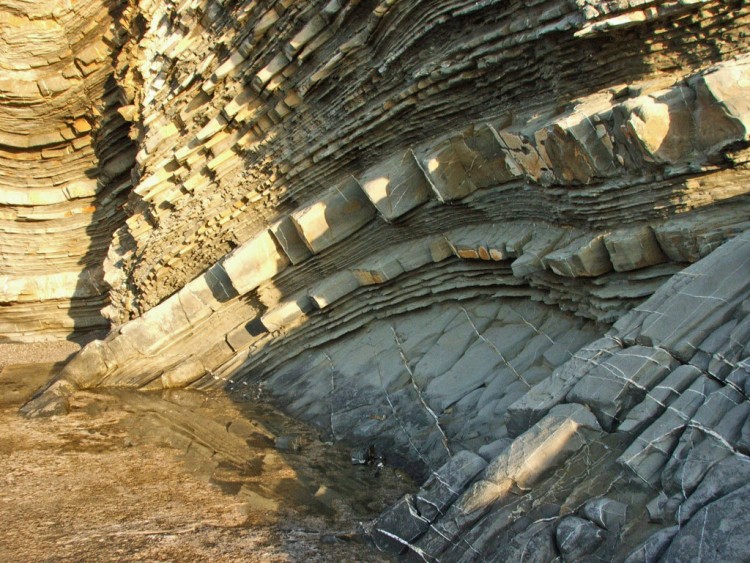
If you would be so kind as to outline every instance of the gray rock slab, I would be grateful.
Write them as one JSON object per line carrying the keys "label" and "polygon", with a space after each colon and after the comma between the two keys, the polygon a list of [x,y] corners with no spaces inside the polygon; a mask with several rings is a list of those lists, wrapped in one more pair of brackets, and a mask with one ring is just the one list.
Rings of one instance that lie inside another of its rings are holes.
{"label": "gray rock slab", "polygon": [[660,482],[662,468],[666,465],[684,430],[693,415],[703,403],[711,392],[717,388],[718,384],[704,377],[700,377],[693,382],[689,388],[678,397],[662,415],[637,437],[618,459],[618,463],[630,469],[642,480],[652,486],[656,486]]}
{"label": "gray rock slab", "polygon": [[365,172],[358,180],[366,195],[384,218],[389,221],[395,220],[411,210],[429,200],[432,192],[429,183],[412,150],[408,149],[395,155]]}
{"label": "gray rock slab", "polygon": [[[750,236],[746,232],[723,245],[705,259],[695,264],[677,276],[689,277],[689,283],[683,285],[675,292],[669,286],[672,282],[665,285],[657,293],[666,293],[670,297],[658,309],[645,320],[639,338],[642,342],[665,348],[682,361],[688,361],[703,340],[715,330],[730,319],[734,311],[750,293],[750,285],[747,273],[750,269]],[[648,301],[640,308],[653,310]]]}
{"label": "gray rock slab", "polygon": [[607,530],[615,532],[619,530],[624,525],[627,520],[628,505],[622,502],[609,498],[604,498],[594,499],[586,502],[579,512],[580,516],[589,520],[598,526]]}
{"label": "gray rock slab", "polygon": [[364,193],[358,182],[354,178],[350,178],[326,192],[321,198],[294,212],[291,217],[302,239],[311,251],[316,254],[342,240],[359,229],[374,218],[376,214],[376,209]]}
{"label": "gray rock slab", "polygon": [[732,455],[720,461],[709,470],[696,489],[680,507],[677,515],[679,524],[683,524],[693,517],[697,511],[712,502],[744,486],[750,482],[750,459],[744,455]]}
{"label": "gray rock slab", "polygon": [[457,499],[468,483],[486,467],[486,461],[474,453],[464,450],[454,455],[448,462],[430,476],[421,488],[415,495],[415,505],[421,516],[432,522],[436,517],[443,515],[448,506]]}
{"label": "gray rock slab", "polygon": [[631,409],[626,418],[618,427],[618,431],[636,434],[640,432],[655,419],[686,389],[701,375],[701,371],[692,365],[682,365],[673,370],[664,380],[653,388],[638,405]]}
{"label": "gray rock slab", "polygon": [[512,561],[522,563],[547,563],[557,559],[557,551],[555,539],[555,521],[542,520],[531,524],[524,530],[517,534],[514,534],[509,542],[501,547],[489,560],[495,562],[508,562]]}
{"label": "gray rock slab", "polygon": [[553,407],[563,401],[568,393],[584,375],[611,356],[615,351],[620,349],[619,342],[610,338],[602,338],[591,343],[580,350],[567,362],[556,369],[549,379],[536,385],[523,396],[509,407],[504,418],[505,424],[511,437],[518,436],[527,430],[545,415]]}
{"label": "gray rock slab", "polygon": [[389,553],[398,554],[405,552],[410,544],[429,528],[429,521],[421,516],[414,505],[414,498],[410,495],[406,495],[401,500],[381,514],[375,523],[372,534],[373,540],[378,549]]}
{"label": "gray rock slab", "polygon": [[555,533],[556,544],[565,561],[575,561],[593,553],[604,542],[605,536],[605,532],[598,526],[589,520],[573,516],[568,516],[561,519],[557,526]]}
{"label": "gray rock slab", "polygon": [[673,538],[679,530],[679,526],[674,526],[659,531],[653,534],[627,556],[624,563],[656,563],[667,550]]}
{"label": "gray rock slab", "polygon": [[737,562],[750,560],[750,541],[747,532],[750,526],[750,511],[746,510],[750,502],[750,485],[746,485],[741,488],[708,504],[696,513],[677,533],[663,559],[667,563],[696,560],[703,562]]}
{"label": "gray rock slab", "polygon": [[588,405],[596,415],[603,427],[610,431],[623,419],[631,407],[639,403],[654,386],[658,383],[678,364],[665,350],[640,346],[634,346],[617,352],[611,357],[587,373],[573,388],[567,395],[567,401]]}
{"label": "gray rock slab", "polygon": [[604,236],[604,244],[609,254],[609,258],[614,269],[619,272],[634,270],[662,263],[667,261],[667,256],[663,253],[651,228],[647,225],[642,227],[619,230]]}

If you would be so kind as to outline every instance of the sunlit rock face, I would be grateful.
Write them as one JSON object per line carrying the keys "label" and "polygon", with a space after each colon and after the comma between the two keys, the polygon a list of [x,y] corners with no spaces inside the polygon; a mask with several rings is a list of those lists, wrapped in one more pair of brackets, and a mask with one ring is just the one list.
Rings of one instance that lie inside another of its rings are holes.
{"label": "sunlit rock face", "polygon": [[122,25],[122,7],[115,2],[95,1],[5,0],[0,3],[0,303],[0,334],[18,340],[48,340],[108,327],[101,311],[108,300],[102,265],[113,232],[125,219],[122,206],[131,187],[130,174],[135,150],[128,136],[129,126],[117,112],[124,100],[114,76],[113,57],[128,35]]}
{"label": "sunlit rock face", "polygon": [[[740,1],[593,2],[249,1],[126,2],[89,16],[110,32],[101,72],[112,76],[112,88],[86,98],[99,110],[94,201],[112,214],[94,223],[99,234],[84,272],[97,272],[110,291],[103,315],[115,325],[107,337],[84,348],[46,392],[25,407],[27,414],[60,413],[74,390],[96,386],[224,388],[270,398],[333,439],[371,445],[426,480],[420,493],[404,498],[372,526],[377,548],[434,560],[596,559],[677,560],[698,543],[722,561],[749,547],[743,537],[718,546],[717,520],[702,534],[699,520],[734,514],[745,493],[748,434],[747,370],[748,304],[750,85],[749,9]],[[109,146],[124,166],[105,174],[108,150]],[[39,225],[10,216],[8,232]],[[45,263],[41,256],[23,252],[16,262]],[[25,306],[19,291],[9,311]]]}

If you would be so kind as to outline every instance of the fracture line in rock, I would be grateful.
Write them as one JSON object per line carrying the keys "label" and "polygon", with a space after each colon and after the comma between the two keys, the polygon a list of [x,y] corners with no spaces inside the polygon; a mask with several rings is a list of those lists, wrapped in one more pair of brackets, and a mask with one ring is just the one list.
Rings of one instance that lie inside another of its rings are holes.
{"label": "fracture line in rock", "polygon": [[477,327],[471,318],[467,310],[461,305],[461,309],[465,315],[468,321],[478,338],[493,350],[500,358],[503,363],[512,371],[515,376],[529,388],[532,387],[524,377],[506,360],[504,356],[496,346],[480,333]]}
{"label": "fracture line in rock", "polygon": [[405,355],[402,344],[393,325],[390,326],[390,327],[403,364],[409,376],[411,385],[415,391],[421,405],[435,421],[435,425],[442,437],[442,442],[449,456],[452,457],[452,453],[449,447],[448,438],[441,426],[438,417],[435,412],[431,409],[422,395],[414,379],[412,370]]}

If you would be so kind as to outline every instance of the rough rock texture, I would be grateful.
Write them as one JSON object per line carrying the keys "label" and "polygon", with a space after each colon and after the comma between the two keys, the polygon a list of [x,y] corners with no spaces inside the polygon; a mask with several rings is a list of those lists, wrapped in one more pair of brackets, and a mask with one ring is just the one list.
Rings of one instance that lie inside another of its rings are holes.
{"label": "rough rock texture", "polygon": [[130,175],[136,150],[128,136],[129,125],[118,112],[125,98],[115,79],[113,58],[129,36],[124,23],[124,4],[114,1],[1,0],[0,11],[0,231],[0,335],[15,340],[51,340],[108,326],[100,311],[109,300],[102,267],[113,232],[124,222],[123,204],[132,186]]}
{"label": "rough rock texture", "polygon": [[[744,466],[750,453],[748,366],[750,233],[749,160],[750,9],[743,2],[702,0],[618,1],[287,1],[156,0],[121,6],[91,20],[123,30],[109,47],[120,118],[130,120],[137,152],[122,225],[115,216],[95,224],[114,232],[107,254],[84,264],[100,268],[110,289],[104,315],[115,324],[108,336],[85,347],[46,390],[23,408],[28,415],[62,413],[72,392],[97,385],[151,389],[228,387],[269,396],[296,416],[321,426],[332,438],[370,445],[426,480],[421,492],[404,498],[372,525],[376,547],[432,560],[680,559],[697,545],[708,559],[731,558],[749,546],[740,531],[725,545],[717,546],[723,518],[733,518],[744,494]],[[30,332],[40,321],[18,296],[8,299],[10,311],[26,311],[10,335]],[[100,143],[129,155],[129,142],[104,132]]]}

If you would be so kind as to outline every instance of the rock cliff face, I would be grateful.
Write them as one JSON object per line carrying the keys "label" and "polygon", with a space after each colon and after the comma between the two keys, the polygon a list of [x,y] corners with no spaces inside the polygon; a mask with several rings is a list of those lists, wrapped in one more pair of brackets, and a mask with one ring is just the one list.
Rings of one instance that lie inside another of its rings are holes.
{"label": "rock cliff face", "polygon": [[[25,407],[27,414],[59,413],[74,390],[96,386],[224,388],[267,396],[336,439],[371,444],[425,479],[423,489],[384,513],[371,532],[378,548],[434,560],[683,559],[698,551],[707,559],[728,560],[750,551],[742,532],[725,536],[727,518],[741,529],[750,455],[748,384],[750,153],[750,7],[732,1],[376,1],[196,0],[56,6],[4,0],[3,46],[29,55],[2,61],[19,79],[2,87],[3,228],[3,332],[14,338],[46,338],[112,321],[110,335],[85,347],[48,389]],[[44,48],[19,35],[17,18],[39,32]]]}
{"label": "rock cliff face", "polygon": [[130,175],[136,148],[128,138],[129,127],[117,110],[122,104],[122,96],[113,74],[113,55],[129,35],[119,22],[124,8],[115,2],[93,1],[59,2],[55,0],[2,0],[0,8],[0,204],[0,335],[18,340],[46,340],[66,337],[73,332],[106,328],[107,323],[100,311],[107,304],[107,289],[103,281],[103,263],[113,232],[126,220],[122,206],[132,186]]}

